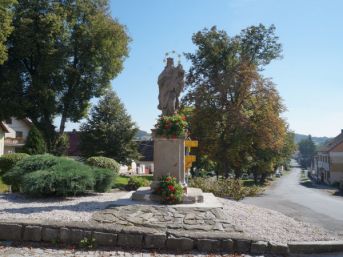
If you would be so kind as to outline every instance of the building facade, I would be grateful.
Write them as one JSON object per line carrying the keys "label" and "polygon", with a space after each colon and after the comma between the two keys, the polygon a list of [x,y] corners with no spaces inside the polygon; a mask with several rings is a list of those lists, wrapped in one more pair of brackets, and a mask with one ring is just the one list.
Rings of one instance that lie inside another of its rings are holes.
{"label": "building facade", "polygon": [[318,150],[317,154],[314,159],[314,168],[316,172],[318,180],[323,183],[331,184],[343,181],[343,129],[340,134],[332,140]]}
{"label": "building facade", "polygon": [[9,132],[7,128],[3,122],[0,122],[0,155],[1,157],[4,153],[4,149],[5,135],[6,132]]}
{"label": "building facade", "polygon": [[32,122],[28,119],[18,119],[13,117],[4,121],[3,122],[8,131],[5,133],[4,146],[4,154],[13,153],[17,152],[19,148],[23,147],[25,144],[28,135],[32,125]]}

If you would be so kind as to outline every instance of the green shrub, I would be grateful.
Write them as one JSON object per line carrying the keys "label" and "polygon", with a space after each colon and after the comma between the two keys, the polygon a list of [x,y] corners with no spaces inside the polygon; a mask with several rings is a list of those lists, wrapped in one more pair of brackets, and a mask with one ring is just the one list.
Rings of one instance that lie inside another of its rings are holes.
{"label": "green shrub", "polygon": [[0,175],[1,175],[7,172],[16,165],[16,163],[28,157],[29,157],[29,155],[25,153],[14,153],[10,154],[6,154],[0,157]]}
{"label": "green shrub", "polygon": [[94,177],[91,168],[87,166],[72,160],[63,158],[59,158],[59,161],[56,165],[52,166],[46,170],[38,170],[24,175],[21,181],[22,181],[21,187],[23,192],[30,195],[39,196],[48,196],[52,195],[61,196],[68,196],[73,195],[73,196],[84,193],[89,189],[93,187],[94,183]]}
{"label": "green shrub", "polygon": [[125,189],[129,191],[136,190],[140,187],[145,187],[150,185],[150,182],[142,178],[138,177],[130,177],[128,181],[128,183],[125,187]]}
{"label": "green shrub", "polygon": [[22,184],[22,191],[27,194],[32,195],[38,196],[45,195],[52,195],[55,190],[54,189],[54,185],[53,183],[54,179],[50,171],[46,170],[39,170],[26,174],[22,179],[23,183]]}
{"label": "green shrub", "polygon": [[63,135],[57,135],[53,143],[53,144],[52,148],[51,153],[57,156],[61,156],[66,155],[69,147],[69,138],[67,134],[65,133],[61,134]]}
{"label": "green shrub", "polygon": [[161,178],[160,186],[156,189],[155,193],[156,193],[161,196],[161,203],[164,204],[174,204],[181,203],[183,200],[184,192],[182,187],[180,183],[178,183],[175,177],[167,176],[165,176]]}
{"label": "green shrub", "polygon": [[94,191],[99,192],[105,192],[111,189],[111,185],[113,180],[115,176],[116,175],[114,171],[110,169],[97,168],[93,168],[93,173],[95,181],[94,187]]}
{"label": "green shrub", "polygon": [[3,180],[6,184],[11,185],[12,185],[12,190],[17,189],[18,189],[21,183],[21,180],[24,175],[31,172],[41,170],[46,170],[53,166],[57,164],[60,160],[59,158],[51,155],[46,154],[44,155],[36,155],[30,156],[21,160],[21,161],[17,162],[17,164],[3,176]]}
{"label": "green shrub", "polygon": [[44,154],[46,151],[46,144],[43,136],[36,126],[32,126],[27,137],[25,145],[22,150],[24,150],[22,151],[31,155],[36,154]]}
{"label": "green shrub", "polygon": [[86,160],[86,163],[91,166],[101,168],[114,170],[113,171],[118,174],[119,173],[120,165],[113,159],[105,157],[99,156],[95,156],[97,157],[91,157]]}
{"label": "green shrub", "polygon": [[205,192],[209,192],[213,193],[216,197],[224,197],[233,199],[238,200],[242,199],[247,196],[253,196],[260,192],[260,187],[256,186],[246,187],[244,186],[242,181],[234,179],[225,179],[215,180],[203,178],[195,177],[190,180],[189,185],[191,187],[201,188]]}

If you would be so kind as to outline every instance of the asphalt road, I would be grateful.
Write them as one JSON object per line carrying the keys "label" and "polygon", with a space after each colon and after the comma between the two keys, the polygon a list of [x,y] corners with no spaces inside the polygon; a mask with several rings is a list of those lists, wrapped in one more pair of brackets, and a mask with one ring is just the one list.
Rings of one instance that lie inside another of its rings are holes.
{"label": "asphalt road", "polygon": [[[284,175],[259,197],[253,197],[245,198],[242,202],[278,211],[297,220],[318,225],[339,234],[339,235],[343,236],[343,197],[331,195],[323,189],[309,188],[300,184],[300,179],[301,171],[299,167],[293,167],[289,174]],[[294,161],[292,165],[297,165]]]}

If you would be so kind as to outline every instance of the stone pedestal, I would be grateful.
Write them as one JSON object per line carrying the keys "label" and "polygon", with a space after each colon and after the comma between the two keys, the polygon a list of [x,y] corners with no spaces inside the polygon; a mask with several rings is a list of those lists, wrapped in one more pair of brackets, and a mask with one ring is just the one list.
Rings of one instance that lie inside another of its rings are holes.
{"label": "stone pedestal", "polygon": [[186,185],[184,168],[185,162],[185,139],[183,138],[170,139],[166,138],[154,137],[154,169],[153,182],[151,186],[153,190],[158,186],[160,178],[164,176],[175,176],[182,185]]}

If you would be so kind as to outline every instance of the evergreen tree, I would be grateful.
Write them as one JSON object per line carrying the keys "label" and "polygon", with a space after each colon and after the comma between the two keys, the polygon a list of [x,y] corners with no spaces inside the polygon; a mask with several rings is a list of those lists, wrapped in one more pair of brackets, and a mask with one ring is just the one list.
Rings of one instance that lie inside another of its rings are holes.
{"label": "evergreen tree", "polygon": [[133,140],[138,130],[134,122],[132,122],[131,118],[127,113],[124,106],[118,97],[115,92],[109,90],[106,94],[92,110],[87,122],[83,123],[80,128],[81,133],[80,136],[80,149],[84,157],[97,156],[103,156],[112,158],[121,163],[130,163],[132,159],[134,159],[138,157],[137,147]]}
{"label": "evergreen tree", "polygon": [[46,144],[42,135],[40,131],[34,126],[32,126],[27,138],[25,145],[23,148],[23,152],[27,153],[31,155],[40,154],[42,154],[46,152]]}

